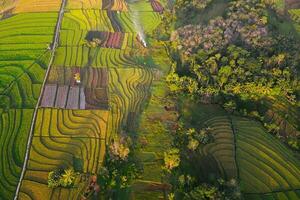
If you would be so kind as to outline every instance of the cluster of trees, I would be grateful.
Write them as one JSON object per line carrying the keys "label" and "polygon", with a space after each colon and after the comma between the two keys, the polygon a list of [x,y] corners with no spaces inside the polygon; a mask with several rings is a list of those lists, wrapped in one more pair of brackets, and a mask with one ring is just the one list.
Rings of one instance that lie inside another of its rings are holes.
{"label": "cluster of trees", "polygon": [[[284,107],[293,106],[293,110],[299,110],[300,86],[299,75],[300,57],[299,53],[300,43],[296,35],[283,33],[273,22],[277,20],[274,14],[272,1],[264,0],[229,0],[225,12],[218,16],[213,17],[207,22],[194,23],[191,18],[195,17],[198,11],[206,9],[215,1],[207,0],[195,5],[197,1],[179,0],[173,10],[165,12],[162,24],[157,34],[164,42],[169,55],[173,61],[172,69],[167,78],[168,87],[175,95],[182,96],[187,95],[198,102],[213,103],[221,104],[226,111],[257,119],[263,122],[266,128],[270,133],[278,135],[281,131],[276,122],[288,120],[287,111]],[[189,170],[197,164],[200,147],[213,141],[209,128],[197,130],[184,125],[175,135],[173,149],[165,154],[165,164],[164,168],[169,179],[174,187],[174,193],[170,194],[170,199],[241,199],[241,194],[236,180],[218,180],[209,184],[203,184],[203,179]],[[299,149],[299,134],[286,137],[285,142],[295,149]],[[271,110],[279,116],[276,121],[269,120],[265,115],[270,109],[283,109],[281,110]],[[171,41],[164,40],[167,34]],[[273,106],[276,104],[285,106]]]}
{"label": "cluster of trees", "polygon": [[140,170],[138,167],[138,164],[133,155],[132,147],[132,143],[130,137],[123,137],[121,136],[117,138],[114,138],[108,146],[104,161],[104,165],[101,169],[99,173],[98,179],[98,183],[100,186],[102,194],[105,196],[105,199],[115,199],[126,194],[128,187],[130,187],[132,181],[136,179],[139,176]]}
{"label": "cluster of trees", "polygon": [[48,187],[52,188],[63,187],[71,187],[74,183],[76,176],[76,174],[72,168],[65,169],[61,168],[60,168],[53,171],[49,172],[48,177]]}
{"label": "cluster of trees", "polygon": [[174,136],[173,144],[173,148],[164,153],[164,172],[165,178],[173,185],[172,191],[169,195],[170,200],[180,199],[189,200],[195,200],[206,199],[210,200],[219,199],[228,199],[235,200],[241,199],[241,195],[237,181],[233,179],[226,181],[222,179],[213,180],[209,183],[203,183],[203,177],[199,176],[197,170],[192,170],[198,168],[202,164],[197,155],[201,155],[202,147],[214,141],[214,139],[210,128],[208,127],[197,130],[193,128],[186,129],[182,127],[180,127]]}
{"label": "cluster of trees", "polygon": [[197,15],[198,12],[206,8],[213,0],[177,0],[174,6],[177,12],[178,21],[177,22],[181,24],[187,23],[194,20]]}
{"label": "cluster of trees", "polygon": [[[300,48],[300,43],[297,36],[292,34],[287,35],[281,32],[272,21],[276,20],[269,2],[266,3],[262,0],[237,0],[235,1],[230,1],[224,15],[212,18],[208,23],[186,24],[176,28],[170,36],[172,41],[168,46],[170,54],[174,62],[172,71],[167,78],[171,91],[177,94],[188,94],[198,98],[208,100],[209,102],[222,104],[227,110],[238,111],[245,110],[251,112],[255,110],[247,110],[251,105],[255,104],[254,109],[261,106],[266,106],[259,113],[262,117],[267,108],[266,107],[270,100],[278,99],[283,97],[288,101],[290,106],[299,107],[300,87],[299,76],[300,56],[298,52]],[[173,12],[177,17],[177,13],[188,12],[184,9],[177,6]],[[178,20],[174,16],[171,20]],[[286,116],[280,116],[284,119]]]}

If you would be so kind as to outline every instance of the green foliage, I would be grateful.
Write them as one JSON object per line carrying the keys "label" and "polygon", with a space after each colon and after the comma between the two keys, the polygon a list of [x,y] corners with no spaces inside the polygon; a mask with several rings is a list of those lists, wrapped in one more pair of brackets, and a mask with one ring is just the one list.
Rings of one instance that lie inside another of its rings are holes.
{"label": "green foliage", "polygon": [[49,172],[48,177],[48,187],[52,188],[63,187],[69,187],[73,185],[76,177],[76,174],[73,169],[66,169],[60,168],[53,171]]}
{"label": "green foliage", "polygon": [[171,172],[171,170],[173,170],[175,168],[179,166],[180,162],[179,149],[178,149],[172,148],[174,149],[171,149],[167,152],[164,153],[164,168],[167,172]]}
{"label": "green foliage", "polygon": [[193,189],[190,193],[185,195],[184,200],[211,200],[220,199],[220,193],[216,187],[203,184]]}
{"label": "green foliage", "polygon": [[131,183],[134,179],[138,178],[140,171],[138,167],[137,161],[134,159],[132,151],[130,151],[129,147],[130,143],[129,138],[120,138],[118,139],[114,139],[108,147],[105,156],[104,162],[104,166],[100,169],[99,173],[98,182],[101,188],[101,191],[106,198],[112,198],[122,194],[119,193],[126,190],[130,187]]}
{"label": "green foliage", "polygon": [[206,8],[212,1],[213,0],[178,0],[175,5],[176,15],[176,16],[179,20],[178,19],[178,23],[183,24],[189,23],[194,20],[197,16],[197,13]]}

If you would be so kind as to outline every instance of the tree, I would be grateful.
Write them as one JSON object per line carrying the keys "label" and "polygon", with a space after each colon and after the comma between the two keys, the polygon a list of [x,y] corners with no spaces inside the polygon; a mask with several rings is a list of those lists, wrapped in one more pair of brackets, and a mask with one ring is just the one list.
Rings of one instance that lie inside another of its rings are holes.
{"label": "tree", "polygon": [[73,169],[65,169],[63,174],[62,175],[60,179],[60,185],[64,187],[66,187],[71,186],[74,182],[76,173],[75,175],[75,173]]}

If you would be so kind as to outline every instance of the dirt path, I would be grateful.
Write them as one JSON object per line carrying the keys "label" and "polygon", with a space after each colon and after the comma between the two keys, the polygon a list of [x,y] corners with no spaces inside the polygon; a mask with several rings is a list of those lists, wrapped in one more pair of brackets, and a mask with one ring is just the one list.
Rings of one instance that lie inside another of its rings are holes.
{"label": "dirt path", "polygon": [[41,89],[40,95],[38,99],[37,103],[35,107],[29,133],[26,149],[24,161],[23,166],[18,184],[16,190],[14,200],[17,200],[21,185],[23,179],[25,174],[27,165],[28,163],[29,155],[33,137],[35,121],[36,121],[37,114],[40,103],[42,98],[44,87],[46,83],[47,78],[50,71],[50,69],[53,63],[56,48],[58,44],[59,36],[62,20],[64,13],[64,9],[66,4],[66,0],[62,0],[61,8],[60,9],[58,18],[55,30],[55,34],[53,40],[52,46],[50,52],[51,50],[51,56],[42,86]]}

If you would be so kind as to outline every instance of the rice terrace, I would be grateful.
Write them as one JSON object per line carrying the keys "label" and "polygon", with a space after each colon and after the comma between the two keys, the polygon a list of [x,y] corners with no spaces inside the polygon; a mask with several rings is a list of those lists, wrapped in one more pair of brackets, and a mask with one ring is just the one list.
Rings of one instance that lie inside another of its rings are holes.
{"label": "rice terrace", "polygon": [[300,200],[300,0],[0,0],[0,200]]}

